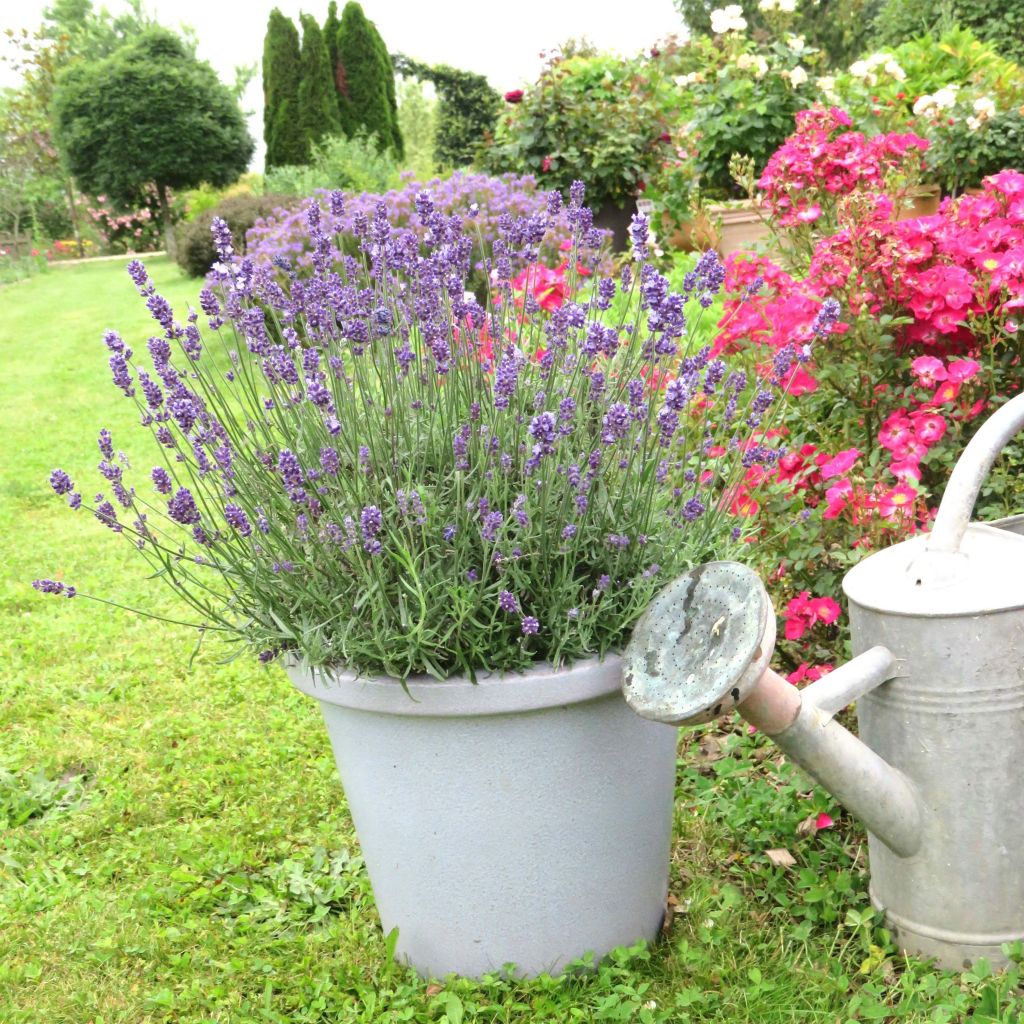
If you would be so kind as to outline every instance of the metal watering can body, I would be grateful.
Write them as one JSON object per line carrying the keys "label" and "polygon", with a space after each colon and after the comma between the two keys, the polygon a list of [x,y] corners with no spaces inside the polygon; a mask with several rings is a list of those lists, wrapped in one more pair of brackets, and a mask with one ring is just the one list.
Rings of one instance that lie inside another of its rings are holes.
{"label": "metal watering can body", "polygon": [[[706,721],[736,707],[868,826],[872,902],[884,911],[897,943],[910,954],[935,958],[941,967],[960,968],[983,956],[997,966],[1007,963],[1000,945],[1024,937],[1024,805],[1020,777],[1024,770],[1024,539],[1022,518],[989,525],[968,523],[979,489],[1001,448],[1024,424],[1024,396],[1018,396],[992,416],[969,444],[951,477],[932,531],[871,555],[849,572],[843,584],[849,603],[854,660],[800,692],[768,668],[775,637],[772,607],[756,575],[736,563],[708,563],[664,588],[637,625],[624,662],[623,691],[628,702],[641,716],[683,724]],[[834,720],[836,712],[856,700],[859,739]]]}

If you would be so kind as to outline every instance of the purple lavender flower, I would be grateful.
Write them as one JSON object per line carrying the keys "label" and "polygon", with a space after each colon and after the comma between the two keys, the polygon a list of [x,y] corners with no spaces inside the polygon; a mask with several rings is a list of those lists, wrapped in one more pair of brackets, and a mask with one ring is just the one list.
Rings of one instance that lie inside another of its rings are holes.
{"label": "purple lavender flower", "polygon": [[634,259],[640,261],[646,260],[648,256],[648,247],[649,227],[647,217],[640,213],[635,213],[632,217],[629,229],[629,235],[632,245],[632,251]]}
{"label": "purple lavender flower", "polygon": [[201,516],[193,496],[188,488],[180,487],[168,503],[168,514],[176,522],[182,525],[189,525],[198,524]]}
{"label": "purple lavender flower", "polygon": [[116,533],[123,532],[123,526],[117,521],[115,509],[109,501],[100,501],[97,505],[94,514],[96,518],[107,526]]}
{"label": "purple lavender flower", "polygon": [[212,220],[210,229],[216,251],[219,258],[226,263],[230,262],[233,255],[233,241],[230,228],[226,221],[219,216],[215,216]]}
{"label": "purple lavender flower", "polygon": [[532,616],[525,616],[521,622],[521,629],[523,634],[528,636],[536,634],[539,629],[539,623],[538,619]]}
{"label": "purple lavender flower", "polygon": [[139,260],[132,260],[127,265],[126,270],[139,291],[144,293],[149,285],[148,275],[144,266]]}
{"label": "purple lavender flower", "polygon": [[230,503],[225,505],[224,511],[225,521],[243,537],[249,537],[252,533],[252,526],[245,511],[236,504]]}
{"label": "purple lavender flower", "polygon": [[827,298],[822,304],[812,323],[812,332],[819,337],[825,337],[831,332],[838,320],[841,310],[839,302],[832,298]]}
{"label": "purple lavender flower", "polygon": [[323,446],[320,451],[320,462],[323,470],[327,475],[335,476],[340,472],[340,464],[337,451],[333,447]]}
{"label": "purple lavender flower", "polygon": [[122,352],[115,352],[110,358],[108,363],[111,370],[113,383],[128,397],[132,397],[135,393],[131,376],[128,370],[126,353],[131,354],[127,349]]}
{"label": "purple lavender flower", "polygon": [[41,593],[58,595],[62,594],[69,598],[73,598],[77,592],[75,587],[66,584],[62,582],[48,579],[37,579],[32,582],[32,587]]}
{"label": "purple lavender flower", "polygon": [[51,472],[49,482],[54,491],[58,495],[64,495],[72,492],[74,485],[67,473],[61,469],[56,469]]}
{"label": "purple lavender flower", "polygon": [[443,538],[446,543],[450,543],[454,539],[457,534],[457,528],[455,524],[447,524],[442,533]]}
{"label": "purple lavender flower", "polygon": [[290,498],[294,502],[300,502],[305,500],[306,496],[303,486],[305,478],[297,456],[290,449],[283,449],[279,452],[278,461],[278,469]]}
{"label": "purple lavender flower", "polygon": [[693,522],[706,512],[706,505],[696,496],[689,499],[684,505],[682,511],[682,518],[687,522]]}
{"label": "purple lavender flower", "polygon": [[371,505],[363,508],[360,517],[360,527],[363,539],[363,545],[365,550],[372,555],[378,554],[382,549],[382,544],[377,538],[383,523],[381,510],[377,507]]}
{"label": "purple lavender flower", "polygon": [[517,385],[519,370],[519,364],[515,356],[506,355],[502,358],[497,367],[493,386],[494,402],[495,408],[502,409],[508,408],[510,398],[514,395]]}
{"label": "purple lavender flower", "polygon": [[625,437],[631,421],[630,409],[623,403],[618,402],[612,404],[603,418],[602,442],[608,446]]}
{"label": "purple lavender flower", "polygon": [[504,589],[499,592],[498,599],[498,603],[499,609],[509,614],[517,613],[519,610],[519,602],[515,595],[507,589]]}

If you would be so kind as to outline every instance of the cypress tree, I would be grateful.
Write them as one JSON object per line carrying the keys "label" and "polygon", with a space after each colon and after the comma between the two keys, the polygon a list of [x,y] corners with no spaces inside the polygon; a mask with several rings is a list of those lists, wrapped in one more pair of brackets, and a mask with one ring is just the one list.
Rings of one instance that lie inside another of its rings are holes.
{"label": "cypress tree", "polygon": [[338,37],[340,26],[340,21],[337,14],[337,5],[336,0],[331,0],[328,6],[328,13],[323,30],[324,38],[328,49],[332,76],[335,92],[335,102],[339,112],[339,122],[340,120],[340,102],[343,78],[339,67],[338,48]]}
{"label": "cypress tree", "polygon": [[351,136],[360,130],[375,134],[382,147],[395,149],[397,122],[393,117],[388,97],[388,79],[394,89],[393,73],[381,58],[381,52],[375,40],[380,38],[366,17],[359,3],[352,0],[343,9],[338,36],[338,60],[342,72],[341,109],[341,127],[346,135]]}
{"label": "cypress tree", "polygon": [[395,70],[392,58],[383,39],[373,22],[369,22],[370,32],[383,69],[391,126],[391,147],[396,157],[400,159],[404,158],[404,143],[399,126]]}
{"label": "cypress tree", "polygon": [[276,8],[270,14],[264,46],[263,62],[265,163],[266,167],[307,163],[309,158],[309,142],[301,125],[299,95],[301,76],[301,59],[298,33],[295,25]]}
{"label": "cypress tree", "polygon": [[324,136],[338,133],[341,128],[329,54],[320,26],[312,16],[303,13],[300,17],[302,27],[301,72],[299,91],[299,114],[304,135],[310,147]]}

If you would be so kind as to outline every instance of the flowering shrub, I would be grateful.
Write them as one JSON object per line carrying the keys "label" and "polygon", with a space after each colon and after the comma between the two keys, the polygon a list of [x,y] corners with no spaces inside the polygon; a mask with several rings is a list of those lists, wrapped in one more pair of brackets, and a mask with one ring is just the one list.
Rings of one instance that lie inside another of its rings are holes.
{"label": "flowering shrub", "polygon": [[537,82],[528,89],[506,93],[507,111],[499,120],[492,145],[482,155],[484,166],[493,171],[531,173],[548,187],[565,188],[574,179],[586,176],[593,206],[623,205],[638,193],[660,162],[668,123],[656,98],[647,62],[642,59],[627,61],[616,55],[556,53],[548,59]]}
{"label": "flowering shrub", "polygon": [[737,194],[729,164],[735,153],[746,156],[760,168],[791,131],[795,112],[811,105],[817,93],[809,71],[821,56],[800,37],[791,35],[762,46],[733,30],[720,39],[722,59],[710,72],[694,71],[683,78],[692,95],[694,114],[686,129],[687,149],[695,151],[695,165],[703,191],[719,198]]}
{"label": "flowering shrub", "polygon": [[816,108],[796,113],[796,130],[770,158],[757,184],[763,192],[764,203],[778,228],[792,229],[814,224],[814,235],[835,233],[839,226],[838,208],[841,199],[855,192],[883,193],[894,197],[898,204],[920,178],[923,168],[922,154],[928,150],[928,141],[910,133],[890,133],[871,136],[853,130],[850,116],[838,108]]}
{"label": "flowering shrub", "polygon": [[[765,360],[777,347],[807,338],[824,294],[841,298],[844,322],[837,325],[833,344],[816,347],[814,361],[799,367],[788,389],[801,394],[802,422],[779,425],[790,446],[762,482],[759,498],[762,511],[751,552],[773,579],[779,605],[791,609],[782,649],[800,681],[841,657],[834,623],[801,619],[815,598],[840,599],[840,577],[863,553],[928,528],[954,461],[977,429],[981,414],[1020,389],[1020,311],[1024,306],[1024,174],[1007,169],[985,179],[983,193],[944,201],[937,216],[901,219],[898,202],[880,190],[906,178],[902,166],[859,160],[835,170],[833,144],[850,126],[839,111],[817,111],[800,117],[800,130],[772,160],[763,179],[787,262],[785,270],[766,258],[739,255],[729,260],[722,327],[716,344],[728,353],[752,350]],[[1018,510],[1024,492],[1013,469],[1021,460],[1020,445],[1011,445],[1003,469],[992,476],[975,514],[986,519]],[[902,136],[895,151],[885,135],[876,140],[857,135],[855,153],[921,153],[921,141]],[[775,520],[787,524],[773,535],[768,526]],[[803,219],[798,214],[817,205],[814,216]],[[835,193],[828,188],[829,181],[844,182]]]}
{"label": "flowering shrub", "polygon": [[954,194],[977,185],[987,175],[1018,163],[1024,136],[1021,113],[1024,102],[1024,71],[989,45],[978,40],[969,29],[951,28],[938,37],[927,35],[912,39],[889,51],[872,54],[852,64],[847,72],[830,81],[823,94],[826,102],[842,104],[858,123],[883,132],[911,130],[931,142],[927,163],[927,180],[938,183],[945,192]]}
{"label": "flowering shrub", "polygon": [[[325,232],[332,244],[331,259],[359,252],[357,229],[375,214],[382,201],[394,227],[410,228],[423,237],[427,229],[415,216],[416,196],[425,188],[429,190],[438,213],[465,217],[470,225],[469,236],[473,244],[471,288],[481,296],[487,284],[482,271],[485,260],[491,257],[503,216],[528,217],[543,215],[547,201],[531,176],[504,175],[499,177],[458,171],[447,179],[435,179],[425,185],[410,179],[400,188],[380,195],[369,193],[349,197],[337,214],[326,191],[318,192]],[[308,230],[306,209],[299,206],[257,220],[246,234],[246,253],[259,263],[288,260],[290,270],[306,276],[314,271],[314,251]],[[558,261],[559,245],[570,237],[569,225],[564,219],[555,223],[540,247],[540,254],[548,264]]]}
{"label": "flowering shrub", "polygon": [[[161,331],[147,342],[150,369],[113,330],[105,336],[114,385],[137,409],[160,454],[144,496],[130,485],[109,431],[99,436],[104,491],[90,504],[61,469],[50,475],[54,491],[128,540],[193,609],[203,629],[260,650],[265,661],[282,652],[396,677],[521,668],[541,660],[557,664],[619,647],[656,588],[687,565],[723,551],[743,532],[729,511],[744,473],[773,467],[779,452],[771,440],[782,376],[805,354],[793,346],[780,350],[760,378],[713,356],[701,312],[712,306],[725,272],[713,253],[701,258],[677,294],[646,260],[646,224],[638,216],[632,227],[635,260],[617,280],[594,275],[596,234],[577,182],[566,210],[553,192],[541,213],[502,216],[494,246],[495,303],[485,310],[465,289],[474,243],[425,191],[416,196],[412,228],[397,229],[386,220],[386,203],[353,224],[361,255],[337,258],[318,202],[306,208],[313,276],[280,281],[273,266],[246,258],[234,264],[227,225],[213,224],[225,274],[222,295],[204,289],[197,310],[180,323],[137,261],[128,270]],[[514,280],[535,261],[548,229],[563,217],[572,231],[561,304],[548,311]],[[345,201],[339,192],[329,197],[332,224],[345,219]],[[66,584],[40,579],[38,589],[73,596]],[[611,315],[623,291],[629,318]]]}
{"label": "flowering shrub", "polygon": [[[86,214],[93,227],[98,233],[104,246],[114,252],[128,253],[150,251],[162,248],[162,230],[159,220],[159,201],[155,189],[149,189],[138,209],[120,210],[109,203],[106,196],[98,196],[95,201],[96,205],[87,205]],[[179,211],[173,210],[172,220],[179,220],[181,215]]]}

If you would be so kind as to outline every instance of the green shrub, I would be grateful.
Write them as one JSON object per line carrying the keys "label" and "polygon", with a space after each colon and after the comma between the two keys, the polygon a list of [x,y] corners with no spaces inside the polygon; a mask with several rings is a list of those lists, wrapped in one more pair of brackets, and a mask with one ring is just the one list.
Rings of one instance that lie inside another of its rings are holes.
{"label": "green shrub", "polygon": [[194,188],[175,194],[174,205],[178,220],[190,221],[201,213],[214,207],[227,198],[241,195],[250,196],[263,194],[263,179],[261,174],[251,172],[243,175],[234,183],[224,188],[217,188],[206,183]]}
{"label": "green shrub", "polygon": [[264,183],[266,192],[305,197],[320,188],[340,189],[351,192],[384,192],[398,184],[400,170],[391,153],[379,147],[375,138],[364,134],[358,134],[350,138],[339,136],[328,137],[315,147],[307,165],[276,167],[265,176]]}
{"label": "green shrub", "polygon": [[309,144],[302,126],[300,111],[301,54],[298,31],[292,21],[275,8],[270,15],[264,43],[263,66],[265,167],[303,163],[309,154]]}
{"label": "green shrub", "polygon": [[493,143],[480,157],[485,168],[492,172],[516,172],[534,175],[542,187],[566,190],[576,179],[586,182],[588,202],[595,210],[606,204],[621,205],[636,195],[641,182],[652,174],[661,161],[659,138],[666,129],[644,76],[641,60],[627,61],[610,54],[564,56],[558,53],[547,62],[537,83],[528,90],[517,90],[506,95],[508,110],[499,120]]}
{"label": "green shrub", "polygon": [[398,87],[398,117],[405,148],[405,166],[412,170],[418,179],[427,180],[436,174],[435,148],[438,116],[438,100],[426,96],[422,82],[415,78],[403,78]]}
{"label": "green shrub", "polygon": [[303,13],[300,17],[302,29],[301,62],[301,75],[299,89],[299,113],[304,133],[311,146],[326,136],[340,131],[340,119],[330,54],[319,25],[312,16]]}
{"label": "green shrub", "polygon": [[343,10],[337,40],[338,60],[341,71],[339,96],[342,131],[351,138],[362,131],[377,136],[383,146],[391,149],[396,156],[401,156],[402,142],[397,123],[397,106],[394,100],[394,70],[390,57],[376,28],[366,18],[361,6],[354,0],[350,0]]}
{"label": "green shrub", "polygon": [[873,25],[879,43],[892,46],[912,37],[927,34],[939,34],[955,25],[971,29],[983,40],[993,45],[1000,54],[1019,63],[1024,63],[1024,2],[1020,0],[943,0],[937,3],[921,3],[917,0],[885,0]]}
{"label": "green shrub", "polygon": [[204,210],[178,229],[178,245],[177,262],[184,272],[193,277],[203,277],[217,259],[211,235],[212,220],[216,216],[222,217],[230,227],[236,251],[245,252],[245,235],[258,219],[271,215],[277,210],[288,206],[295,201],[286,195],[267,194],[262,196],[239,194],[224,199],[216,205]]}

